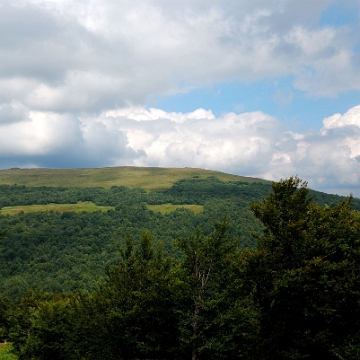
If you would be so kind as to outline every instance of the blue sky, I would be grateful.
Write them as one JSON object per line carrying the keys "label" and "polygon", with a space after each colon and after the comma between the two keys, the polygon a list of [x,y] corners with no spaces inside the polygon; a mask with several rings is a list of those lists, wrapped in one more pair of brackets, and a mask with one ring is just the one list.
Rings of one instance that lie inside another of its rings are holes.
{"label": "blue sky", "polygon": [[359,3],[355,1],[354,2],[348,1],[337,1],[328,5],[322,12],[319,21],[319,27],[332,27],[353,26],[357,27],[359,19]]}
{"label": "blue sky", "polygon": [[[295,88],[293,84],[294,78],[289,76],[287,77],[271,78],[248,83],[237,81],[228,81],[198,88],[188,92],[166,97],[160,97],[148,102],[148,106],[156,106],[167,111],[190,112],[199,108],[210,109],[218,116],[224,112],[248,112],[261,110],[277,118],[284,123],[303,131],[311,129],[318,130],[322,127],[322,120],[336,113],[344,113],[349,109],[360,104],[360,90],[339,92],[330,96],[311,96],[306,92]],[[322,10],[318,22],[318,28],[337,28],[350,27],[359,29],[360,1],[334,1]],[[355,43],[353,52],[360,52],[360,42]],[[360,67],[360,57],[358,64]]]}
{"label": "blue sky", "polygon": [[284,78],[276,80],[267,80],[250,84],[246,84],[234,81],[224,83],[193,90],[189,92],[172,96],[159,98],[155,100],[149,101],[149,107],[158,107],[167,111],[186,112],[194,111],[200,107],[206,109],[211,109],[216,116],[220,116],[224,112],[250,112],[260,110],[277,118],[286,125],[298,131],[304,131],[312,129],[319,130],[322,126],[322,120],[336,113],[344,113],[349,109],[355,106],[359,105],[360,96],[359,91],[349,91],[330,98],[324,97],[310,97],[306,93],[293,88],[291,78]]}
{"label": "blue sky", "polygon": [[197,167],[274,180],[297,174],[316,189],[335,193],[360,195],[360,0],[180,0],[176,2],[165,0],[81,0],[0,0],[0,169],[15,167],[51,167],[55,168],[121,166]]}

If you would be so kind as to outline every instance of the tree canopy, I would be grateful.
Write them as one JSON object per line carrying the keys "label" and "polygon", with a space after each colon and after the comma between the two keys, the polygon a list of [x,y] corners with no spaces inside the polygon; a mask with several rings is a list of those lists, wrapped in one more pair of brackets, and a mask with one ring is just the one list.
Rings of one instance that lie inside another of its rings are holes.
{"label": "tree canopy", "polygon": [[351,209],[351,198],[342,201],[334,207],[321,207],[313,202],[306,183],[295,177],[273,184],[273,189],[267,198],[251,205],[255,216],[263,222],[265,232],[257,237],[257,249],[247,253],[247,277],[256,284],[254,299],[260,315],[260,328],[262,359],[321,359],[358,358],[360,349],[358,343],[360,324],[359,290],[360,262],[360,220],[359,213]]}
{"label": "tree canopy", "polygon": [[256,247],[243,248],[239,239],[230,232],[229,216],[215,223],[212,232],[205,231],[200,227],[186,235],[178,236],[172,246],[177,250],[169,254],[163,243],[147,230],[125,237],[117,252],[118,263],[106,265],[104,278],[92,291],[63,293],[26,292],[14,301],[1,297],[0,332],[2,339],[12,341],[19,359],[127,359],[260,359],[264,360],[289,359],[358,359],[360,354],[360,214],[352,208],[352,197],[344,199],[333,206],[323,205],[315,200],[306,183],[295,176],[273,184],[269,195],[251,204],[251,210],[263,227],[255,229]]}

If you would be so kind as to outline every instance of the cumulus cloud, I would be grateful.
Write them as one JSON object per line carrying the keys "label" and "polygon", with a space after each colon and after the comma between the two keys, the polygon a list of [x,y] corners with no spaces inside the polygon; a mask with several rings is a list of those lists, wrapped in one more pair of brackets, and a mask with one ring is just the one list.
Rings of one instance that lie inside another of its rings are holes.
{"label": "cumulus cloud", "polygon": [[[337,114],[324,120],[322,129],[318,132],[298,134],[292,132],[270,115],[262,112],[227,113],[217,117],[209,110],[200,109],[190,113],[172,113],[157,109],[146,109],[145,105],[158,96],[175,94],[211,84],[234,80],[249,82],[288,76],[294,79],[293,87],[305,91],[310,97],[335,96],[342,92],[360,89],[359,54],[354,50],[360,42],[360,31],[357,25],[319,26],[322,11],[335,2],[331,0],[304,1],[280,0],[183,0],[179,2],[164,0],[82,0],[0,0],[0,167],[22,166],[76,167],[121,165],[190,166],[211,168],[239,174],[275,179],[297,173],[315,187],[325,189],[356,188],[359,177],[360,137],[359,107],[355,107],[345,114]],[[274,100],[284,106],[293,100],[293,89],[273,95]]]}
{"label": "cumulus cloud", "polygon": [[311,132],[300,134],[286,130],[276,119],[262,112],[243,113],[243,114],[228,113],[216,118],[211,112],[200,109],[192,113],[184,114],[165,113],[154,109],[150,110],[140,109],[108,113],[103,120],[115,122],[120,130],[127,135],[128,143],[135,151],[144,150],[144,155],[133,160],[133,164],[145,166],[189,166],[216,169],[227,172],[276,180],[296,174],[308,181],[311,186],[317,189],[345,194],[352,192],[360,197],[360,105],[342,115],[336,114],[323,120],[323,128],[318,132]]}
{"label": "cumulus cloud", "polygon": [[302,134],[287,133],[282,135],[277,143],[277,151],[273,154],[273,158],[269,165],[268,173],[264,173],[264,177],[271,178],[275,180],[281,177],[286,177],[297,172],[303,178],[308,180],[312,187],[326,191],[347,194],[353,192],[356,196],[360,197],[360,189],[359,185],[360,177],[360,106],[356,106],[348,111],[344,114],[336,114],[323,120],[323,126],[319,132],[314,132]]}
{"label": "cumulus cloud", "polygon": [[74,120],[71,114],[61,114],[42,112],[30,112],[28,119],[23,121],[0,124],[0,166],[31,164],[38,166],[69,167],[69,163],[74,167],[131,165],[144,166],[177,167],[198,167],[218,170],[231,173],[275,180],[297,174],[309,182],[310,186],[320,190],[360,196],[360,105],[343,114],[336,114],[323,120],[323,126],[320,131],[300,134],[289,131],[275,118],[262,112],[240,113],[227,113],[217,117],[209,110],[200,109],[189,113],[168,113],[159,109],[147,109],[139,107],[122,108],[103,112],[96,116],[83,115]]}
{"label": "cumulus cloud", "polygon": [[333,0],[301,1],[264,0],[253,2],[242,0],[185,0],[175,4],[162,0],[131,1],[89,0],[82,1],[60,0],[0,0],[0,80],[7,83],[7,91],[0,90],[0,102],[7,102],[11,92],[11,100],[40,111],[96,111],[137,104],[142,105],[151,96],[172,94],[208,84],[230,80],[251,81],[289,75],[295,77],[294,86],[316,96],[334,96],[340,92],[360,88],[360,73],[353,47],[360,42],[359,30],[353,27],[321,28],[317,25],[322,12]]}
{"label": "cumulus cloud", "polygon": [[136,152],[127,146],[126,136],[120,131],[114,131],[101,121],[75,118],[72,114],[60,114],[47,112],[30,111],[27,119],[17,122],[0,124],[0,167],[5,168],[11,166],[22,166],[31,167],[35,166],[46,167],[81,167],[90,166],[94,167],[111,165],[116,161],[130,161],[134,157],[138,156]]}

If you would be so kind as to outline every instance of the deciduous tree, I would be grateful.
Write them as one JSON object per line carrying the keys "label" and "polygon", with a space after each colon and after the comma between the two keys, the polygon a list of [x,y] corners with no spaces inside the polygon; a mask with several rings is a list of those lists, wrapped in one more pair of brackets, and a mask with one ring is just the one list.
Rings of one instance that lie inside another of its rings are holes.
{"label": "deciduous tree", "polygon": [[258,247],[256,251],[247,253],[247,279],[256,286],[255,300],[260,313],[260,327],[262,359],[358,359],[360,351],[360,306],[359,302],[360,288],[360,223],[359,214],[351,209],[351,198],[343,201],[333,208],[317,206],[308,195],[307,184],[296,177],[273,184],[273,190],[265,200],[251,205],[254,213],[264,226],[264,234],[257,237]]}
{"label": "deciduous tree", "polygon": [[238,240],[226,234],[230,224],[226,220],[215,225],[215,231],[206,237],[199,229],[189,237],[177,240],[177,244],[183,253],[183,260],[181,266],[180,278],[182,282],[181,293],[177,302],[180,311],[183,358],[199,359],[240,358],[251,358],[253,342],[257,327],[257,315],[253,305],[250,292],[246,292],[243,286],[240,261],[240,251],[238,247]]}

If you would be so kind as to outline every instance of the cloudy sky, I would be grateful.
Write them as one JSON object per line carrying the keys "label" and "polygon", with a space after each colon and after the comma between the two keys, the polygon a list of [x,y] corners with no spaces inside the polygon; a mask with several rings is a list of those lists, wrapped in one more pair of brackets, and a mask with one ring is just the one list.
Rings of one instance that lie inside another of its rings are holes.
{"label": "cloudy sky", "polygon": [[59,168],[121,166],[201,167],[235,174],[275,180],[297,174],[313,188],[324,191],[360,196],[360,0],[129,0],[0,0],[0,169],[15,167],[46,167]]}

